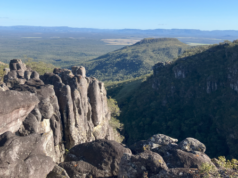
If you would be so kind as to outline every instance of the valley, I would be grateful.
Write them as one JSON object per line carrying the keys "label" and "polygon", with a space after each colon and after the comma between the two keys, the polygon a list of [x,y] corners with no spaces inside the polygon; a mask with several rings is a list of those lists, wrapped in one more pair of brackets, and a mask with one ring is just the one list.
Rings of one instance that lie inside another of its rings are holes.
{"label": "valley", "polygon": [[[112,177],[123,177],[129,173],[135,177],[148,176],[178,176],[182,168],[185,176],[203,175],[218,176],[237,175],[238,161],[237,141],[238,115],[237,109],[238,91],[238,40],[227,41],[220,36],[197,35],[201,32],[192,37],[186,36],[187,31],[165,37],[150,31],[140,31],[134,34],[136,30],[108,31],[93,29],[70,29],[63,28],[51,28],[52,32],[44,33],[44,29],[38,28],[30,32],[23,29],[21,33],[14,32],[0,36],[0,97],[2,102],[0,108],[1,131],[0,146],[10,158],[8,147],[15,150],[14,144],[19,143],[23,145],[21,150],[15,154],[21,154],[29,150],[40,148],[38,152],[27,153],[30,159],[34,157],[42,159],[41,165],[44,169],[44,177],[51,178],[59,176],[59,171],[68,178],[73,176]],[[26,169],[30,169],[27,162],[28,157],[24,155],[18,160],[11,160],[9,164],[13,177],[17,174],[18,166],[22,165]],[[145,172],[143,165],[149,170],[154,167],[158,170]],[[5,117],[11,118],[11,122],[4,122]],[[42,177],[35,168],[32,172]],[[28,148],[27,139],[33,144]],[[214,166],[211,172],[207,171],[210,166]],[[0,175],[7,173],[4,168]],[[220,156],[226,156],[230,161]],[[171,33],[165,30],[164,34]],[[41,140],[36,143],[32,140]],[[2,70],[7,67],[11,69]],[[24,175],[29,174],[23,171]],[[42,163],[47,160],[47,164]]]}

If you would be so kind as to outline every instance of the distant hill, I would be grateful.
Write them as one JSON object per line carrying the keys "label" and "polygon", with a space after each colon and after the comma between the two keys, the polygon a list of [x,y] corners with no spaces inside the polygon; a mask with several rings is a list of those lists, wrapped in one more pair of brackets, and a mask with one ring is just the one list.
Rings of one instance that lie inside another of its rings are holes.
{"label": "distant hill", "polygon": [[171,61],[179,55],[182,54],[185,49],[189,48],[189,46],[185,44],[174,38],[147,38],[138,42],[133,45],[124,47],[118,50],[108,53],[97,58],[91,60],[81,64],[86,67],[88,76],[94,76],[99,79],[105,81],[115,81],[124,80],[141,76],[149,73],[152,71],[152,67],[155,63],[160,62],[167,62]]}
{"label": "distant hill", "polygon": [[[203,46],[187,50],[176,60],[168,64],[159,63],[154,66],[154,71],[152,76],[142,83],[138,85],[139,80],[125,83],[121,83],[114,87],[110,85],[108,95],[117,98],[120,91],[124,96],[123,101],[118,101],[121,108],[121,113],[120,120],[124,125],[124,133],[127,145],[139,140],[149,138],[151,135],[161,133],[180,139],[191,137],[195,138],[203,142],[208,147],[206,152],[209,156],[214,157],[223,155],[238,158],[238,153],[237,149],[238,145],[238,109],[238,71],[238,40],[233,42],[225,42],[218,45],[207,46]],[[133,90],[128,96],[121,91],[127,91],[127,88]]]}

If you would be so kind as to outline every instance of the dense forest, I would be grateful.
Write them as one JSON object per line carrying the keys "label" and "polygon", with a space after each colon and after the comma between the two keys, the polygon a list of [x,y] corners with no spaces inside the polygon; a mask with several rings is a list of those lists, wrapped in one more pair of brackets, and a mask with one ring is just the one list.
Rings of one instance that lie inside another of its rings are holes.
{"label": "dense forest", "polygon": [[118,101],[122,111],[120,116],[120,120],[124,125],[124,132],[127,144],[130,144],[138,140],[147,139],[153,134],[162,133],[180,139],[188,137],[193,137],[203,142],[207,147],[207,154],[212,157],[223,155],[234,157],[238,157],[237,146],[238,135],[237,134],[238,122],[237,118],[238,114],[237,108],[238,92],[237,85],[238,75],[237,71],[238,65],[237,61],[238,57],[238,41],[231,42],[227,41],[218,45],[207,46],[190,49],[185,51],[182,56],[170,63],[159,63],[154,66],[154,71],[153,75],[148,77],[147,80],[138,84],[140,80],[117,84],[115,87],[112,85],[108,87],[108,95],[118,98],[117,93],[128,88],[132,88],[133,82],[137,85],[130,94]]}

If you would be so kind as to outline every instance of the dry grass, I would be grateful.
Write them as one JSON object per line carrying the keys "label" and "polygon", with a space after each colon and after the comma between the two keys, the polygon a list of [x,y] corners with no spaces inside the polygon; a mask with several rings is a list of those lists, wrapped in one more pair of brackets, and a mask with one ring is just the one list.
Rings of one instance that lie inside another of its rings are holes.
{"label": "dry grass", "polygon": [[193,46],[205,45],[209,45],[211,44],[198,43],[187,43],[188,45]]}
{"label": "dry grass", "polygon": [[0,61],[0,65],[8,65],[4,63]]}
{"label": "dry grass", "polygon": [[107,45],[130,45],[134,44],[142,39],[102,39],[103,42],[107,43]]}

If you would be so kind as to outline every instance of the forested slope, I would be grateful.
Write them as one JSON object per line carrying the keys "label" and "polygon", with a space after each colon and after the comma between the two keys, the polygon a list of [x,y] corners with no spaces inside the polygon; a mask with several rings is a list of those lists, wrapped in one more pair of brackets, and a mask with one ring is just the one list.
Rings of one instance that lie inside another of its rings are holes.
{"label": "forested slope", "polygon": [[168,62],[173,60],[173,59],[178,57],[178,55],[182,54],[185,49],[189,48],[189,46],[173,38],[147,38],[131,46],[127,46],[115,51],[106,54],[97,58],[81,64],[86,67],[89,76],[94,76],[99,79],[105,81],[113,81],[124,80],[141,76],[150,73],[154,64],[158,62]]}
{"label": "forested slope", "polygon": [[207,147],[207,153],[212,157],[223,155],[238,158],[238,153],[237,149],[238,145],[238,109],[238,52],[238,40],[231,43],[228,42],[213,46],[196,48],[186,51],[183,56],[169,64],[159,63],[154,66],[154,74],[139,86],[122,104],[122,110],[120,118],[124,125],[126,141],[129,144],[141,139],[146,139],[151,135],[158,133],[166,134],[179,139],[187,137],[193,137],[203,142]]}

